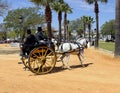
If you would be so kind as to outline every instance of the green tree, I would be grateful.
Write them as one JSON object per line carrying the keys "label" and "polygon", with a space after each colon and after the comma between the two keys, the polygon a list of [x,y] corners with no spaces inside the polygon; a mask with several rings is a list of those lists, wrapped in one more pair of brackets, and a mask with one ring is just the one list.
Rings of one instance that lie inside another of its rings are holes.
{"label": "green tree", "polygon": [[51,28],[52,16],[52,14],[50,4],[56,0],[29,0],[39,6],[40,5],[45,7],[45,14],[47,25],[47,29],[48,37],[51,39],[53,36]]}
{"label": "green tree", "polygon": [[16,39],[16,35],[17,31],[10,31],[7,33],[7,37],[10,38],[14,39],[15,40]]}
{"label": "green tree", "polygon": [[109,21],[104,23],[101,27],[101,34],[104,35],[108,35],[115,36],[115,20],[111,20]]}
{"label": "green tree", "polygon": [[53,11],[54,10],[58,13],[58,17],[59,27],[59,39],[61,43],[61,36],[62,38],[61,30],[61,26],[62,18],[63,6],[64,3],[63,0],[59,0],[55,2],[52,4]]}
{"label": "green tree", "polygon": [[6,40],[7,38],[7,31],[3,22],[2,24],[1,22],[0,27],[0,40]]}
{"label": "green tree", "polygon": [[[39,15],[39,10],[41,9],[37,8],[21,8],[23,9],[18,9],[9,11],[7,16],[5,17],[4,21],[6,28],[8,28],[12,30],[18,31],[18,33],[19,33],[22,40],[25,38],[25,33],[26,29],[31,28],[35,28],[36,26],[41,24],[42,26],[45,21],[44,20],[44,15]],[[22,20],[23,20],[20,25],[19,17],[22,16]]]}
{"label": "green tree", "polygon": [[72,13],[72,8],[66,3],[64,3],[63,6],[64,18],[64,37],[65,41],[68,40],[69,40],[69,31],[68,30],[69,20],[67,20],[67,13]]}
{"label": "green tree", "polygon": [[115,23],[116,27],[115,30],[115,54],[114,52],[115,57],[120,57],[120,0],[116,0],[116,16]]}
{"label": "green tree", "polygon": [[99,11],[99,7],[98,2],[105,3],[107,3],[108,0],[84,0],[89,4],[94,4],[94,10],[96,17],[96,43],[95,41],[96,45],[95,43],[95,48],[98,48],[99,44],[98,42],[99,40],[99,15],[98,17]]}
{"label": "green tree", "polygon": [[86,37],[86,32],[87,20],[87,16],[82,16],[81,19],[82,23],[83,27],[82,25],[83,29],[84,37]]}
{"label": "green tree", "polygon": [[81,19],[82,18],[76,18],[78,19],[69,21],[69,32],[70,38],[72,38],[71,35],[72,32],[75,31],[76,31],[78,35],[82,36],[83,32],[84,32],[83,27],[83,23]]}
{"label": "green tree", "polygon": [[94,19],[90,16],[87,16],[87,23],[89,35],[89,42],[91,42],[90,36],[92,23],[94,23]]}

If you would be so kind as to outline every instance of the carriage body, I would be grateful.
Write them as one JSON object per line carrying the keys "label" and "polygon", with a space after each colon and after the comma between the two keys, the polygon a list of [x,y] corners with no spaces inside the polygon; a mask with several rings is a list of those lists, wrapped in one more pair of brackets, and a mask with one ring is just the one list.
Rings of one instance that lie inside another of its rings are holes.
{"label": "carriage body", "polygon": [[[52,43],[49,41],[43,41],[38,44],[36,45],[35,46],[30,52],[29,55],[22,56],[21,59],[25,67],[26,68],[27,68],[32,72],[36,74],[45,74],[51,72],[54,67],[56,63],[56,54],[55,52],[53,43]],[[21,48],[22,50],[22,45]]]}

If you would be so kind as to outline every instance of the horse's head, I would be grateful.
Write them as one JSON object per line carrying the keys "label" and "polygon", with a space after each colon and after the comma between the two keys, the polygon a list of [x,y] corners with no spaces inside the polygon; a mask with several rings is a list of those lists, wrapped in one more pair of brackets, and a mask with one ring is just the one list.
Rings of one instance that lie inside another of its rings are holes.
{"label": "horse's head", "polygon": [[57,40],[53,38],[50,40],[55,44],[57,44]]}
{"label": "horse's head", "polygon": [[58,39],[52,38],[51,40],[54,44],[55,45],[59,46],[60,45],[60,41]]}
{"label": "horse's head", "polygon": [[57,51],[60,44],[58,40],[54,38],[51,39],[51,40],[55,47],[55,51],[56,49]]}
{"label": "horse's head", "polygon": [[88,42],[87,39],[83,38],[78,38],[80,39],[76,39],[78,40],[75,42],[80,43],[81,46],[85,48],[89,47],[87,46]]}

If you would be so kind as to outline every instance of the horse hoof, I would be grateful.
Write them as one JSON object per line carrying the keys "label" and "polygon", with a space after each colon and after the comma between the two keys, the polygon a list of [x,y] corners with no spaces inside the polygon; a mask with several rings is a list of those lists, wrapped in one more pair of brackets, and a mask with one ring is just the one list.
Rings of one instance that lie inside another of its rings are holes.
{"label": "horse hoof", "polygon": [[72,69],[68,66],[67,68],[70,70]]}
{"label": "horse hoof", "polygon": [[71,70],[73,68],[68,68],[68,70]]}
{"label": "horse hoof", "polygon": [[63,66],[62,65],[62,69],[65,69],[67,67]]}
{"label": "horse hoof", "polygon": [[82,68],[86,67],[84,66],[86,65],[82,65]]}

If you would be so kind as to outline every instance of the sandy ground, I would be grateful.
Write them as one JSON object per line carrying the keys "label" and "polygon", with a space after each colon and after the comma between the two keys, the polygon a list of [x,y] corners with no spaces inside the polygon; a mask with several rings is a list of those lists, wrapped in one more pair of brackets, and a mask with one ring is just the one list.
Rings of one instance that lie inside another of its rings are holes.
{"label": "sandy ground", "polygon": [[18,52],[19,52],[18,48],[12,47],[11,46],[2,44],[1,46],[0,44],[0,93],[120,93],[120,59],[118,58],[114,58],[113,54],[108,53],[98,50],[96,50],[93,48],[92,47],[85,50],[85,55],[86,59],[83,63],[87,66],[84,68],[81,67],[78,59],[77,56],[73,55],[71,55],[70,60],[71,70],[63,69],[61,68],[62,64],[61,62],[57,62],[55,67],[52,73],[47,74],[43,75],[36,75],[31,72],[28,70],[25,71],[23,68],[24,67],[23,64],[19,64],[17,63],[21,62],[20,57]]}

